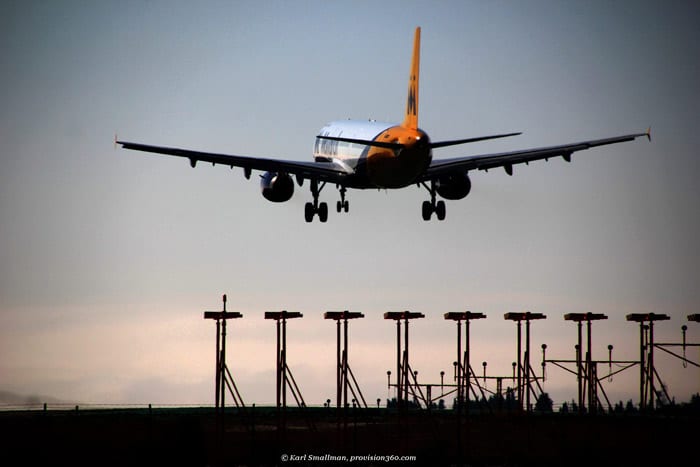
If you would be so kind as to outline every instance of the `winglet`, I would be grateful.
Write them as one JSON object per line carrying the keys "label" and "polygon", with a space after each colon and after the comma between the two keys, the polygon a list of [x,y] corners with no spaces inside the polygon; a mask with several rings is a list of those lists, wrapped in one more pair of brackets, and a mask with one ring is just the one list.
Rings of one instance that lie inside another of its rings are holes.
{"label": "winglet", "polygon": [[645,134],[650,142],[651,140],[651,127],[648,127],[647,132],[646,130]]}
{"label": "winglet", "polygon": [[420,36],[421,28],[417,27],[415,31],[411,66],[409,80],[405,117],[402,126],[411,129],[418,129],[418,123],[419,78],[420,50]]}
{"label": "winglet", "polygon": [[114,149],[117,149],[118,137],[117,133],[115,131],[114,138]]}

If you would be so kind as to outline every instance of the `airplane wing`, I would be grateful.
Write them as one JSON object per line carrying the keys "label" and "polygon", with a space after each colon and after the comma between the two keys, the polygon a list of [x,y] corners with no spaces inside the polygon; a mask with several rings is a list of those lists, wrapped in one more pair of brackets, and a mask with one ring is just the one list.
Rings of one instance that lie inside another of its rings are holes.
{"label": "airplane wing", "polygon": [[650,129],[645,132],[618,136],[604,139],[593,140],[563,145],[490,154],[467,156],[445,159],[434,159],[426,172],[419,181],[427,181],[454,172],[466,172],[472,170],[487,170],[499,167],[503,167],[510,176],[513,172],[513,165],[557,157],[562,157],[570,163],[572,153],[590,148],[633,140],[644,135],[651,140]]}
{"label": "airplane wing", "polygon": [[264,158],[203,152],[176,148],[156,146],[123,141],[116,141],[122,148],[159,154],[188,158],[193,169],[198,161],[209,163],[243,168],[246,176],[249,177],[251,170],[256,170],[274,172],[281,172],[296,175],[298,180],[311,179],[333,183],[340,183],[348,173],[341,167],[329,162],[311,162],[280,160],[268,158]]}

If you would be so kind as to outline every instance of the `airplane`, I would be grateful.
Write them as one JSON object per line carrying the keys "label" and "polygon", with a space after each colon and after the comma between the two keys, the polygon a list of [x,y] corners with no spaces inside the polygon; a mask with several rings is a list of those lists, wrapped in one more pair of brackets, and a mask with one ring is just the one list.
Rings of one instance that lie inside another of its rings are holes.
{"label": "airplane", "polygon": [[262,171],[260,183],[263,197],[270,201],[279,203],[288,201],[294,193],[294,177],[300,188],[308,178],[313,201],[305,204],[305,221],[312,222],[316,214],[322,224],[328,220],[328,205],[319,201],[319,196],[326,184],[335,184],[341,198],[336,203],[336,212],[349,212],[349,203],[346,197],[347,189],[399,189],[416,184],[425,188],[431,197],[422,203],[422,219],[428,222],[434,213],[440,222],[446,218],[445,202],[436,196],[449,200],[465,199],[471,189],[470,171],[492,169],[501,167],[512,177],[514,165],[539,160],[561,157],[569,163],[574,152],[600,146],[630,141],[643,136],[651,140],[651,129],[644,132],[554,146],[497,153],[456,157],[445,159],[433,159],[431,150],[450,146],[519,135],[519,132],[474,137],[463,139],[432,142],[427,133],[418,127],[420,43],[421,27],[415,29],[404,120],[400,123],[388,123],[371,120],[353,120],[333,121],[324,126],[316,137],[313,153],[314,161],[296,161],[204,152],[115,140],[121,148],[187,158],[193,169],[199,161],[233,167],[241,167],[247,180],[253,170]]}

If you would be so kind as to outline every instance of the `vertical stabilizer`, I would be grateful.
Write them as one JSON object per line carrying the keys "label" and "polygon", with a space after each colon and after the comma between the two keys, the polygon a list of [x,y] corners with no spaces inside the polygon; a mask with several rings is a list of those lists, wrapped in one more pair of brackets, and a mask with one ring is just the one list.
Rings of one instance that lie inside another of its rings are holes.
{"label": "vertical stabilizer", "polygon": [[401,126],[411,129],[418,129],[418,112],[419,90],[420,47],[420,34],[421,30],[418,26],[415,31],[412,59],[410,71],[406,109],[404,120]]}

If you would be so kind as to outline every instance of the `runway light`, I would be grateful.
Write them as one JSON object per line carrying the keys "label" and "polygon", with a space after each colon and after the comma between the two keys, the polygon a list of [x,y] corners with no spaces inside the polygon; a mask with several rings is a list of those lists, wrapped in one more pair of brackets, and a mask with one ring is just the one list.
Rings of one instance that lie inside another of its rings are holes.
{"label": "runway light", "polygon": [[670,320],[669,316],[665,314],[649,313],[634,313],[626,315],[626,320],[636,322],[654,321],[665,320]]}

